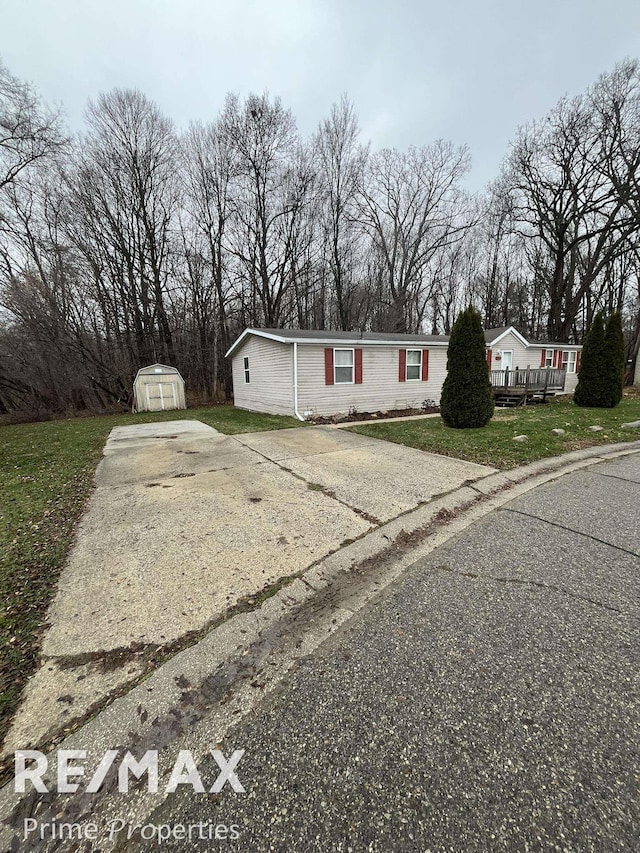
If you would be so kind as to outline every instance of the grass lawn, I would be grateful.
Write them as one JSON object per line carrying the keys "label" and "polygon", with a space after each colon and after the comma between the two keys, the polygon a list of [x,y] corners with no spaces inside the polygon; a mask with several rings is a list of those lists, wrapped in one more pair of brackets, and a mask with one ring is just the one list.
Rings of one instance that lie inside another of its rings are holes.
{"label": "grass lawn", "polygon": [[[560,397],[545,404],[513,409],[496,409],[496,415],[485,428],[461,430],[447,428],[439,418],[393,423],[369,424],[351,428],[356,432],[416,448],[491,466],[500,469],[507,469],[543,458],[557,455],[591,445],[640,439],[640,430],[621,430],[620,425],[625,422],[640,420],[640,397],[629,395],[614,409],[582,409]],[[513,442],[513,437],[522,434],[528,435],[528,443]],[[558,437],[550,433],[553,428],[563,428],[566,434]],[[594,433],[587,428],[592,425],[601,425],[605,430]]]}
{"label": "grass lawn", "polygon": [[91,489],[93,474],[109,431],[115,426],[181,419],[197,419],[227,434],[302,426],[292,418],[245,412],[228,404],[210,407],[160,413],[147,413],[70,419],[28,424],[0,426],[0,629],[0,741],[4,735],[25,681],[38,665],[39,639],[45,613],[74,533],[75,526]]}

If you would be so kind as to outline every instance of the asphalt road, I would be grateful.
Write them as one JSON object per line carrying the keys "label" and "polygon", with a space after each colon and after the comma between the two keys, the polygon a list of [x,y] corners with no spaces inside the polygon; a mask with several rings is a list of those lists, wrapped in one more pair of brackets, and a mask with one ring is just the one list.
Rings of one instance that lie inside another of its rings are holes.
{"label": "asphalt road", "polygon": [[[153,823],[238,825],[239,841],[168,841],[162,850],[323,851],[559,851],[608,853],[640,850],[640,455],[600,464],[541,487],[505,506],[420,562],[293,673],[275,697],[237,727],[221,748],[228,755],[236,747],[246,751],[236,770],[247,794],[233,793],[228,784],[219,796],[176,793],[149,820]],[[129,850],[155,849],[136,842]]]}

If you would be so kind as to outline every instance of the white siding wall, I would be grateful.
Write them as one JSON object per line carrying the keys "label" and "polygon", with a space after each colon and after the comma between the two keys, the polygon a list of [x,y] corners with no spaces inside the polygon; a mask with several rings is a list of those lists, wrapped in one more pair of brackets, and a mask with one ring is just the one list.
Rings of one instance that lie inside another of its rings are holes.
{"label": "white siding wall", "polygon": [[314,415],[323,416],[348,413],[351,406],[362,412],[418,407],[427,398],[439,403],[442,386],[446,373],[446,347],[426,347],[429,352],[429,380],[399,382],[399,348],[395,346],[376,345],[362,346],[363,358],[363,383],[325,385],[324,346],[298,345],[298,375],[299,379],[298,406],[301,413],[312,411]]}
{"label": "white siding wall", "polygon": [[529,367],[534,368],[540,366],[540,350],[536,351],[530,348],[526,348],[512,333],[508,333],[494,346],[491,347],[492,351],[492,370],[497,370],[502,369],[501,359],[497,360],[497,355],[503,350],[511,350],[513,354],[512,359],[512,367],[523,369]]}
{"label": "white siding wall", "polygon": [[[241,349],[234,354],[232,361],[232,369],[234,393],[234,404],[240,408],[274,414],[294,415],[293,392],[293,346],[250,335]],[[249,357],[250,383],[246,384],[244,378],[244,357]]]}
{"label": "white siding wall", "polygon": [[[532,347],[528,348],[530,367],[538,367],[541,363],[541,357],[542,351],[548,349],[564,351],[562,345],[560,344],[555,346],[543,347]],[[565,383],[565,393],[573,393],[577,384],[578,378],[577,374],[567,372]]]}

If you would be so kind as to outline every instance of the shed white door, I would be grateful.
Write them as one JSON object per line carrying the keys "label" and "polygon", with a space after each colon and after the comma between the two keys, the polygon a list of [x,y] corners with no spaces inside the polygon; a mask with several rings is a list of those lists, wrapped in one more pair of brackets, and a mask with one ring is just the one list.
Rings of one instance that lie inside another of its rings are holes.
{"label": "shed white door", "polygon": [[158,411],[168,409],[175,409],[177,404],[177,399],[176,384],[172,382],[147,383],[146,388],[148,408],[151,411]]}

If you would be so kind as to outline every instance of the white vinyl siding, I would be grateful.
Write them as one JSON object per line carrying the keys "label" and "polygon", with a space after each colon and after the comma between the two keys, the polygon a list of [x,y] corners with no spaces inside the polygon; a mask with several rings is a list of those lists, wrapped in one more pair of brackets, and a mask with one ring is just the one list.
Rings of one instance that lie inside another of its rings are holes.
{"label": "white vinyl siding", "polygon": [[318,345],[298,345],[298,390],[299,410],[302,414],[310,411],[313,415],[324,416],[347,413],[354,408],[361,413],[396,409],[419,408],[424,400],[429,399],[439,403],[442,386],[446,373],[446,347],[426,347],[429,353],[429,380],[424,382],[399,382],[399,347],[382,345],[362,346],[362,383],[325,385],[324,348]]}
{"label": "white vinyl siding", "polygon": [[504,369],[502,362],[502,357],[498,358],[504,350],[511,353],[511,368],[540,367],[540,351],[526,348],[516,336],[509,332],[496,344],[491,347],[492,351],[492,370],[499,370]]}
{"label": "white vinyl siding", "polygon": [[[577,356],[578,349],[577,350],[563,351],[561,366],[567,369],[564,392],[568,393],[573,393],[577,384],[578,376],[576,372]],[[531,347],[529,350],[529,362],[531,367],[541,366],[542,352],[545,354],[545,367],[554,367],[554,353],[562,347],[560,345],[555,347]],[[573,371],[566,368],[568,363],[573,365]]]}
{"label": "white vinyl siding", "polygon": [[[239,351],[234,354],[232,361],[232,368],[234,392],[234,404],[239,408],[268,413],[294,415],[293,390],[293,346],[250,335]],[[250,382],[246,381],[246,365],[250,366]]]}
{"label": "white vinyl siding", "polygon": [[[364,341],[358,347],[362,352],[362,382],[355,383],[355,347],[332,347],[334,385],[326,385],[325,348],[329,345],[298,343],[298,410],[304,417],[340,415],[355,410],[360,413],[420,407],[426,399],[439,404],[442,386],[446,375],[447,348],[436,345],[417,348],[415,344],[400,347],[396,344],[368,344]],[[293,346],[249,334],[232,358],[235,405],[240,408],[277,414],[294,415],[293,368]],[[555,349],[537,345],[527,348],[512,334],[508,333],[492,349],[492,370],[500,370],[502,359],[496,361],[496,354],[506,350],[512,353],[512,368],[540,368],[543,352],[547,364]],[[576,349],[572,348],[565,352],[568,369],[565,385],[565,392],[574,392],[578,377],[575,369]],[[429,380],[422,382],[421,377],[421,362],[426,350],[429,360]],[[404,381],[399,380],[400,349],[406,349]]]}

